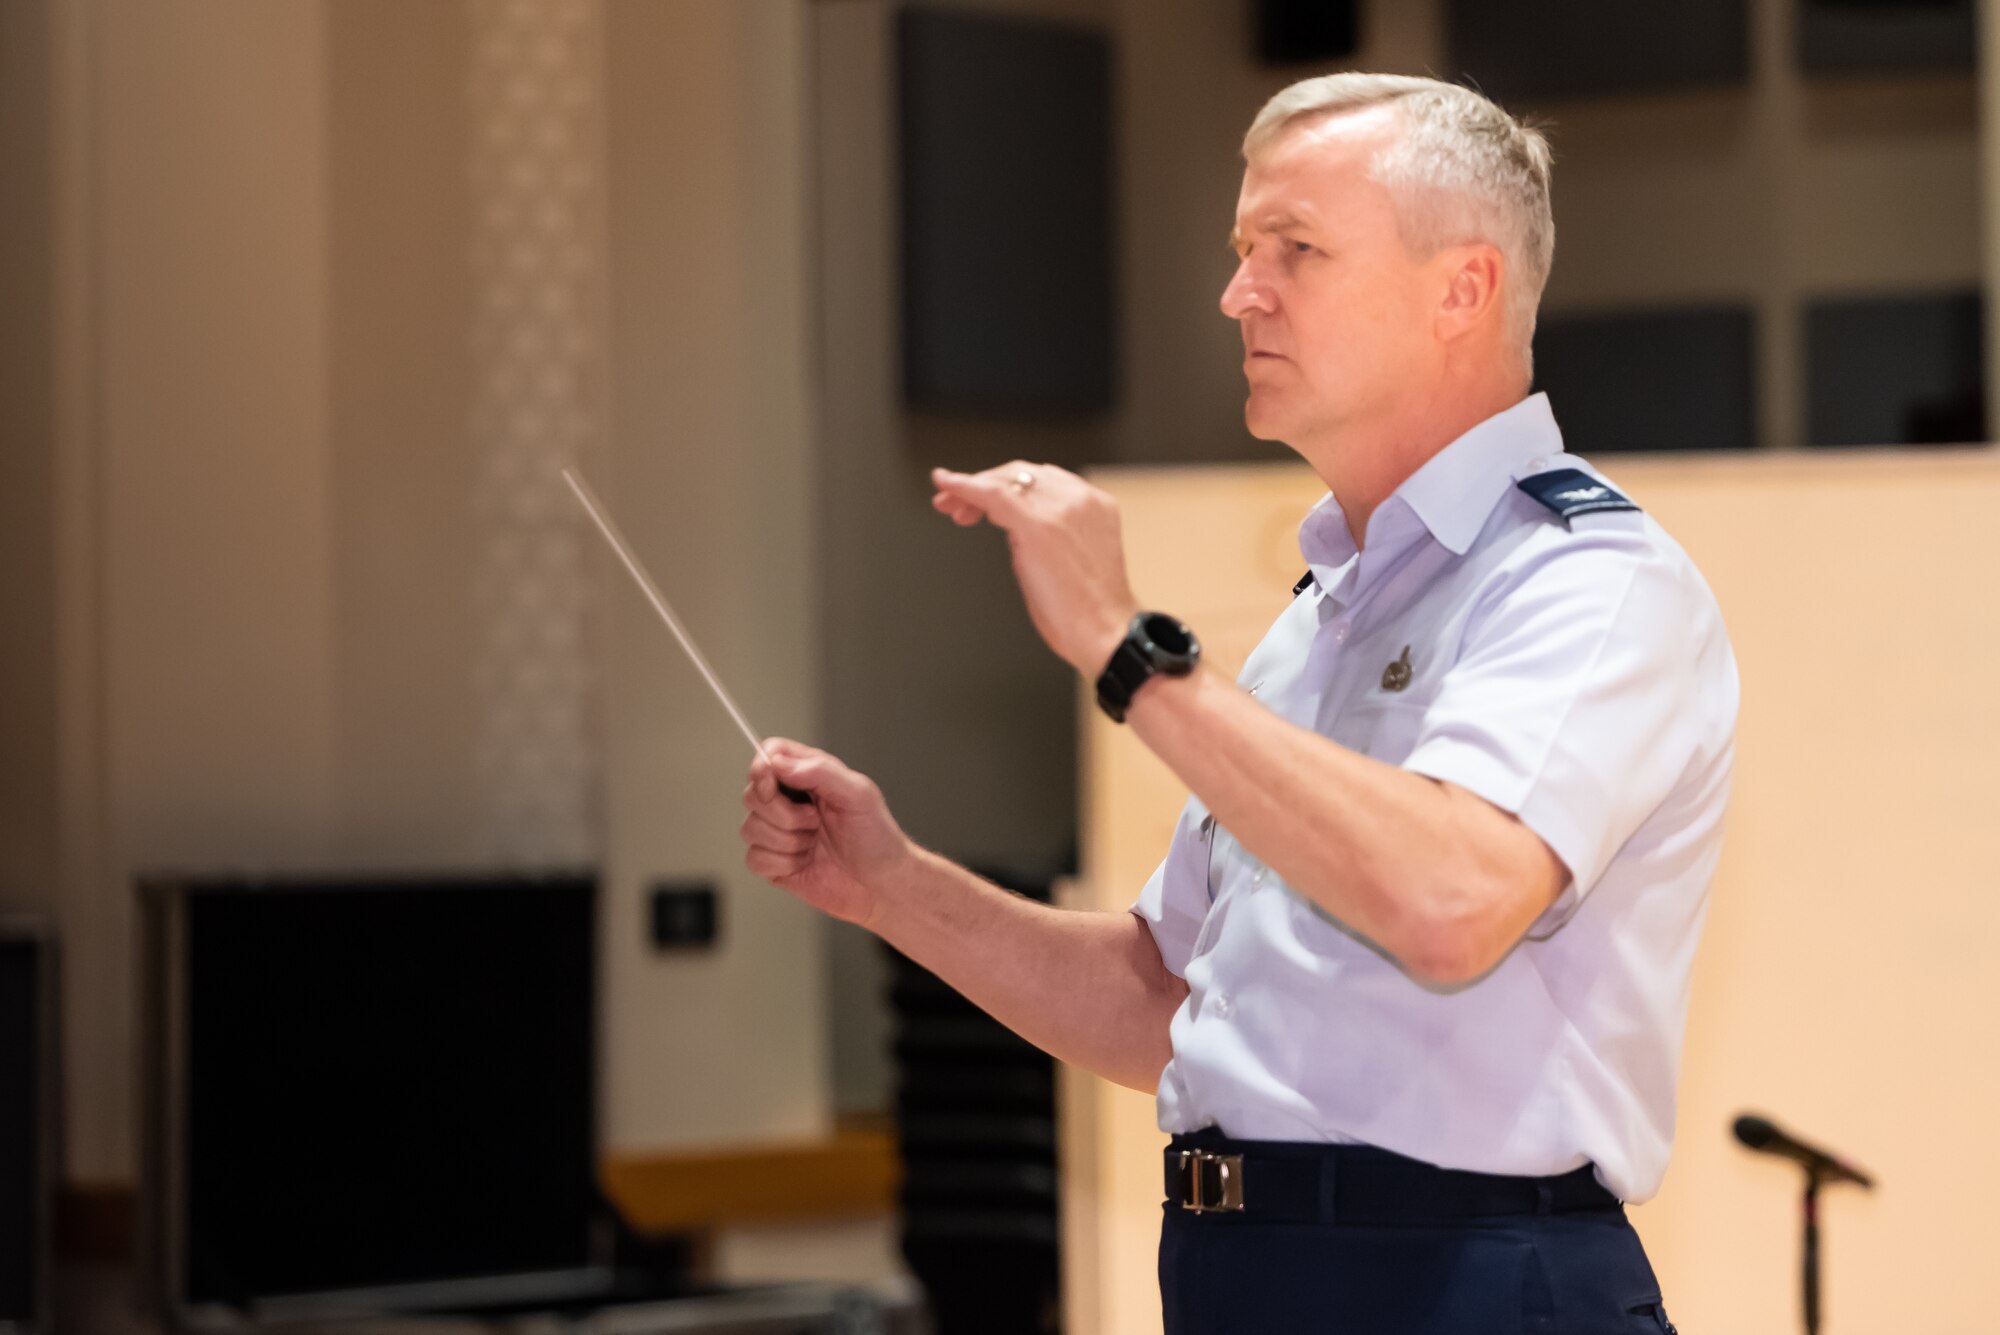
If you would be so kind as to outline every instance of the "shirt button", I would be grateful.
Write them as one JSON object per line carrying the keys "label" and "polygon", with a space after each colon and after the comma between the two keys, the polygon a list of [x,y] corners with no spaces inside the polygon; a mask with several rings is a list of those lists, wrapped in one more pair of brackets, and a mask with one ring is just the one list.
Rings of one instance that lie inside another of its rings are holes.
{"label": "shirt button", "polygon": [[1227,1018],[1231,1011],[1231,1003],[1226,994],[1218,994],[1213,1003],[1213,1012],[1219,1018]]}
{"label": "shirt button", "polygon": [[1334,637],[1337,642],[1344,642],[1348,635],[1349,631],[1349,623],[1341,622],[1336,624],[1334,631]]}
{"label": "shirt button", "polygon": [[1267,870],[1260,867],[1254,874],[1252,878],[1252,883],[1253,887],[1261,887],[1266,878]]}

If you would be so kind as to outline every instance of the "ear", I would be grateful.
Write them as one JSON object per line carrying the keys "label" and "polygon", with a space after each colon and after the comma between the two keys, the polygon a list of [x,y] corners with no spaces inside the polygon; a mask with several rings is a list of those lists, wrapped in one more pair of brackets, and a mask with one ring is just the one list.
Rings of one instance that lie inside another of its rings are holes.
{"label": "ear", "polygon": [[1442,290],[1435,317],[1436,334],[1441,342],[1451,342],[1497,318],[1505,261],[1498,248],[1489,243],[1478,242],[1444,248],[1437,257],[1441,267]]}

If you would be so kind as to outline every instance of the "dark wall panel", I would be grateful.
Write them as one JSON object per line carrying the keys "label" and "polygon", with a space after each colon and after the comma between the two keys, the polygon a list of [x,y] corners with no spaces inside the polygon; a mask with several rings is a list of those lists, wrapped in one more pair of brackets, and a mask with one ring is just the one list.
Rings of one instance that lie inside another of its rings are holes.
{"label": "dark wall panel", "polygon": [[596,1223],[595,886],[587,878],[452,877],[351,880],[147,882],[147,1120],[153,1136],[146,1209],[176,1270],[156,1277],[167,1303],[235,1303],[279,1295],[541,1273],[576,1274],[591,1264]]}
{"label": "dark wall panel", "polygon": [[24,1329],[46,1316],[45,1296],[38,1290],[44,1280],[50,1146],[45,1142],[49,1129],[43,1121],[49,1053],[45,1050],[51,1027],[46,1008],[51,992],[45,976],[47,948],[35,938],[0,931],[0,1328],[14,1323]]}
{"label": "dark wall panel", "polygon": [[1353,55],[1359,43],[1358,0],[1255,0],[1256,49],[1259,57],[1267,63],[1282,64],[1339,60]]}
{"label": "dark wall panel", "polygon": [[1710,308],[1541,317],[1535,338],[1536,388],[1548,392],[1569,451],[1587,456],[1620,451],[1748,449],[1755,443],[1754,320],[1747,307]]}
{"label": "dark wall panel", "polygon": [[1976,291],[1911,296],[1829,299],[1809,303],[1805,313],[1808,444],[1819,446],[1970,443],[1987,440],[1983,365],[1982,302]]}
{"label": "dark wall panel", "polygon": [[1599,0],[1519,0],[1511,4],[1489,0],[1447,0],[1449,77],[1471,81],[1499,101],[1527,101],[1745,83],[1749,66],[1746,0],[1681,0],[1657,4]]}
{"label": "dark wall panel", "polygon": [[1974,0],[1800,0],[1797,19],[1798,56],[1801,68],[1810,74],[1878,73],[1931,70],[1974,71],[1976,36]]}
{"label": "dark wall panel", "polygon": [[899,112],[901,150],[903,362],[906,396],[911,406],[944,411],[1038,415],[1102,411],[1112,406],[1114,378],[1114,295],[1111,49],[1107,37],[1086,29],[977,14],[916,8],[898,16]]}

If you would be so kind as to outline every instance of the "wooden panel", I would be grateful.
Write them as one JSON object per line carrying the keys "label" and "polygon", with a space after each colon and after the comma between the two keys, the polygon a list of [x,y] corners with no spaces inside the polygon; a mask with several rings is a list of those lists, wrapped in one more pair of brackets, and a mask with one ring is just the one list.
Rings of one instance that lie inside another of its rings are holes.
{"label": "wooden panel", "polygon": [[794,1222],[892,1213],[900,1177],[892,1134],[880,1129],[845,1129],[824,1141],[649,1154],[621,1153],[605,1157],[600,1175],[605,1191],[630,1224],[643,1234],[710,1229],[747,1223]]}
{"label": "wooden panel", "polygon": [[[600,1160],[600,1183],[614,1205],[642,1235],[700,1231],[752,1223],[790,1223],[891,1214],[901,1177],[891,1130],[860,1125],[843,1129],[826,1141],[718,1148],[680,1153],[610,1154]],[[72,1260],[124,1262],[133,1256],[134,1193],[129,1183],[70,1184],[61,1189],[57,1203],[57,1252]]]}
{"label": "wooden panel", "polygon": [[[1797,1171],[1734,1145],[1726,1130],[1735,1113],[1753,1108],[1875,1170],[1884,1186],[1873,1195],[1832,1188],[1823,1200],[1827,1309],[1844,1329],[1971,1331],[1990,1326],[1983,1251],[1990,1201],[2000,1194],[2000,1144],[1987,1133],[2000,1112],[2000,986],[1987,958],[2000,926],[1991,868],[2000,864],[2000,825],[1989,813],[2000,784],[2000,603],[1989,587],[2000,562],[2000,456],[1911,450],[1889,453],[1620,459],[1612,475],[1684,544],[1717,592],[1745,682],[1735,797],[1693,986],[1675,1158],[1661,1195],[1633,1212],[1681,1327],[1732,1335],[1796,1327]],[[1275,614],[1304,563],[1280,541],[1321,489],[1302,465],[1173,472],[1107,472],[1096,479],[1121,499],[1130,562],[1143,601],[1184,614],[1232,668],[1254,624]],[[1158,1147],[1152,1100],[1066,1071],[1063,1138],[1068,1332],[1075,1335],[1157,1329]],[[1083,715],[1083,876],[1065,902],[1110,910],[1127,907],[1160,855],[1184,790],[1148,751],[1079,702]]]}
{"label": "wooden panel", "polygon": [[[1297,523],[1323,489],[1304,466],[1256,466],[1106,471],[1092,477],[1120,499],[1129,565],[1141,603],[1173,611],[1199,630],[1207,660],[1233,677],[1286,602],[1306,563],[1297,548]],[[1166,1138],[1157,1130],[1153,1099],[1066,1066],[1060,1069],[1060,1159],[1063,1166],[1064,1328],[1073,1335],[1158,1330],[1161,1320],[1154,1277],[1161,1191],[1160,1151]],[[1061,889],[1065,906],[1123,911],[1163,856],[1187,790],[1127,728],[1112,725],[1082,693],[1081,876]]]}

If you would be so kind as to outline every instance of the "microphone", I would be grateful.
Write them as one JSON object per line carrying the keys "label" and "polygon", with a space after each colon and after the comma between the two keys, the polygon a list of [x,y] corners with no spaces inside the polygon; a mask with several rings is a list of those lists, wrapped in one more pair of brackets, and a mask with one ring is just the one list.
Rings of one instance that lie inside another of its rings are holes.
{"label": "microphone", "polygon": [[1792,1137],[1765,1118],[1747,1113],[1734,1120],[1733,1128],[1736,1138],[1749,1149],[1789,1159],[1805,1167],[1814,1177],[1827,1182],[1850,1182],[1867,1189],[1874,1186],[1871,1177],[1844,1163],[1828,1152]]}

